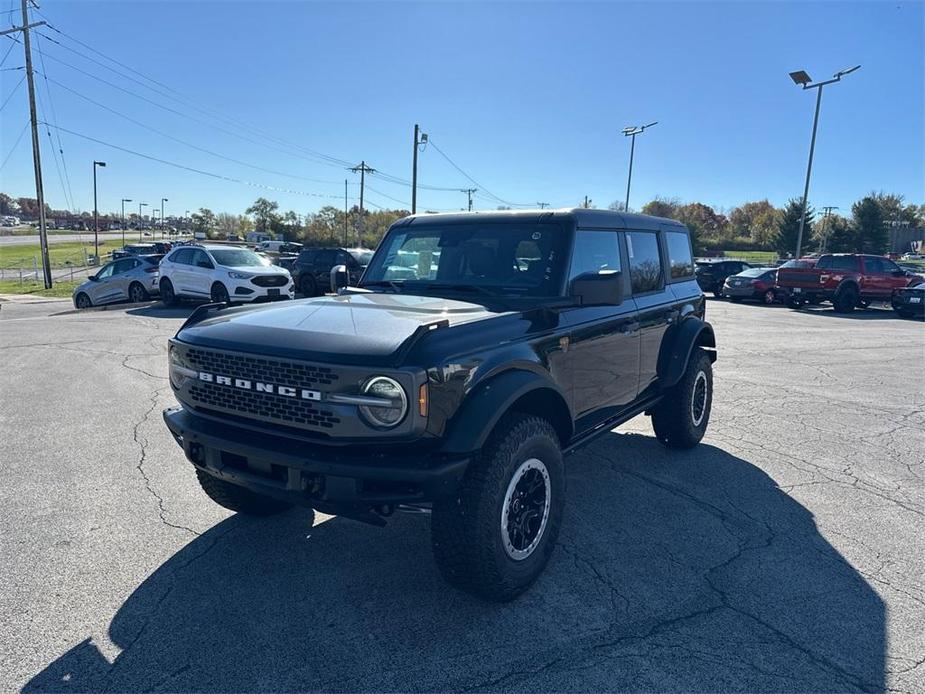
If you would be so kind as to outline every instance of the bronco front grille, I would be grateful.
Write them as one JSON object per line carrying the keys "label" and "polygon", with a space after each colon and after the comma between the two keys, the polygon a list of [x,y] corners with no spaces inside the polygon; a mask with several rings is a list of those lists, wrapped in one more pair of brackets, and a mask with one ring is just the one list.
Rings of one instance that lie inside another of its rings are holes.
{"label": "bronco front grille", "polygon": [[186,352],[186,359],[199,370],[211,373],[264,382],[302,387],[333,384],[340,377],[330,368],[254,356],[254,357],[194,348],[189,348]]}
{"label": "bronco front grille", "polygon": [[267,276],[256,276],[251,280],[255,285],[263,287],[280,287],[288,284],[288,278],[283,275],[269,275]]}
{"label": "bronco front grille", "polygon": [[[312,428],[331,429],[341,421],[333,412],[323,407],[316,401],[238,388],[209,381],[197,381],[188,390],[193,405],[218,409],[255,419]],[[316,389],[334,384],[340,377],[331,368],[256,356],[249,356],[188,347],[184,358],[198,371],[232,378],[296,388]]]}

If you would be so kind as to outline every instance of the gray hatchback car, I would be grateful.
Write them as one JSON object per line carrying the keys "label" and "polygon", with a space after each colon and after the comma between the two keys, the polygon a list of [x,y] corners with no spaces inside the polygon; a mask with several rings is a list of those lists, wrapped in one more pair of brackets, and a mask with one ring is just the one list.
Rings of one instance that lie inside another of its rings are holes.
{"label": "gray hatchback car", "polygon": [[74,290],[73,297],[74,304],[77,309],[128,300],[135,302],[143,302],[159,294],[158,288],[159,274],[158,267],[162,255],[146,255],[118,259],[105,265],[94,275]]}

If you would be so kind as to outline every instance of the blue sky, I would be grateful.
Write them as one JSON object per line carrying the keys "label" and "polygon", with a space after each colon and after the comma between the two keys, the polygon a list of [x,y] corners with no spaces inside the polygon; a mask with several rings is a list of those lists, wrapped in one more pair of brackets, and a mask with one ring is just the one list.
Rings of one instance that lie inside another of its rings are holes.
{"label": "blue sky", "polygon": [[[412,127],[415,122],[479,185],[472,184],[431,146],[420,154],[420,182],[442,188],[478,187],[508,201],[571,206],[587,195],[600,207],[624,197],[629,146],[621,127],[658,120],[659,124],[637,139],[631,206],[638,207],[657,194],[726,208],[765,196],[778,205],[802,192],[816,92],[800,92],[786,74],[801,67],[819,80],[858,62],[862,70],[825,89],[810,199],[815,206],[836,205],[843,210],[872,189],[904,194],[908,201],[925,202],[925,5],[919,2],[827,3],[475,3],[143,2],[42,1],[42,14],[67,36],[41,29],[63,46],[38,37],[49,85],[39,76],[40,110],[60,127],[125,148],[234,179],[291,191],[269,190],[174,168],[60,132],[75,207],[92,210],[91,160],[104,159],[109,166],[100,172],[100,209],[117,210],[122,197],[156,204],[166,196],[168,214],[203,207],[240,213],[260,194],[278,200],[282,208],[306,213],[324,204],[343,205],[344,178],[348,179],[351,206],[357,200],[357,177],[307,149],[410,180]],[[0,71],[0,100],[12,96],[1,112],[0,159],[9,153],[29,114],[21,70]],[[28,132],[0,172],[0,190],[16,195],[34,195]],[[126,78],[144,79],[113,64],[123,77],[68,50],[107,62],[71,39],[77,39],[164,85],[148,84],[164,93],[186,95],[176,102]],[[369,203],[393,207],[410,203],[410,189],[373,176],[369,179]],[[68,206],[47,135],[42,136],[46,197],[55,208]],[[419,209],[458,209],[466,203],[465,193],[420,190]],[[81,98],[78,93],[179,140],[251,165],[230,162],[157,134]],[[21,46],[16,45],[2,67],[22,66]],[[498,203],[478,193],[476,207],[493,208]],[[123,88],[128,94],[74,70],[73,66]],[[11,42],[2,38],[0,58]]]}

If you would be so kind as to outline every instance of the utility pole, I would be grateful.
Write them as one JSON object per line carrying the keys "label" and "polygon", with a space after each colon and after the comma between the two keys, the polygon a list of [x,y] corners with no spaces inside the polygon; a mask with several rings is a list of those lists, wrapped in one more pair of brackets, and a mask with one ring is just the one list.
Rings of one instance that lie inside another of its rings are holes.
{"label": "utility pole", "polygon": [[30,24],[28,20],[28,0],[21,0],[22,26],[13,28],[0,32],[0,35],[10,34],[18,31],[22,31],[25,57],[25,66],[29,98],[36,197],[39,211],[39,224],[40,246],[42,260],[44,285],[45,289],[51,289],[53,285],[48,249],[47,227],[42,177],[34,82],[31,51],[30,28],[45,25],[44,20]]}
{"label": "utility pole", "polygon": [[586,210],[590,207],[590,203],[593,202],[587,197],[589,196],[585,195],[584,200],[583,206]]}
{"label": "utility pole", "polygon": [[94,253],[97,260],[97,264],[99,264],[99,245],[98,241],[99,229],[97,196],[97,167],[105,167],[107,163],[100,161],[93,161],[93,178],[94,200],[94,243],[95,249]]}
{"label": "utility pole", "polygon": [[345,203],[344,210],[344,245],[346,246],[347,242],[348,230],[348,182],[345,178],[345,195],[344,199]]}
{"label": "utility pole", "polygon": [[365,173],[375,173],[375,169],[367,166],[364,159],[358,166],[348,169],[354,173],[359,172],[361,176],[360,185],[359,210],[359,221],[357,229],[358,237],[358,247],[362,247],[362,233],[364,229],[364,218],[363,220],[364,209],[363,205],[364,201]]}
{"label": "utility pole", "polygon": [[466,193],[468,197],[468,211],[472,212],[472,198],[473,194],[479,189],[469,188],[467,189],[461,189],[460,193],[461,192]]}
{"label": "utility pole", "polygon": [[413,147],[412,191],[411,210],[412,215],[416,213],[417,174],[418,162],[418,156],[419,146],[426,145],[428,138],[427,133],[420,133],[419,125],[415,124],[414,128]]}
{"label": "utility pole", "polygon": [[540,209],[544,209],[549,206],[549,202],[537,202],[536,204]]}
{"label": "utility pole", "polygon": [[125,245],[125,225],[126,227],[125,218],[125,202],[132,202],[132,199],[124,199],[124,197],[121,201],[122,210],[121,219],[122,235],[123,249]]}
{"label": "utility pole", "polygon": [[161,237],[163,241],[164,235],[164,203],[169,200],[166,198],[161,198],[161,210],[160,223]]}
{"label": "utility pole", "polygon": [[821,252],[824,253],[826,249],[827,241],[827,220],[833,210],[839,209],[838,206],[824,206],[823,209],[824,213],[822,225],[822,239]]}

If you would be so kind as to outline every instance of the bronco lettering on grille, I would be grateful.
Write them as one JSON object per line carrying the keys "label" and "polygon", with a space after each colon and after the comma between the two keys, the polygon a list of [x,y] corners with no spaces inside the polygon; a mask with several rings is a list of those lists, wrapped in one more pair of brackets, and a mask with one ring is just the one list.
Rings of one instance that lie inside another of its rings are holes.
{"label": "bronco lettering on grille", "polygon": [[285,397],[317,401],[321,401],[321,393],[318,391],[255,381],[247,379],[236,378],[199,371],[198,379],[203,382],[234,387],[239,389],[274,394]]}

